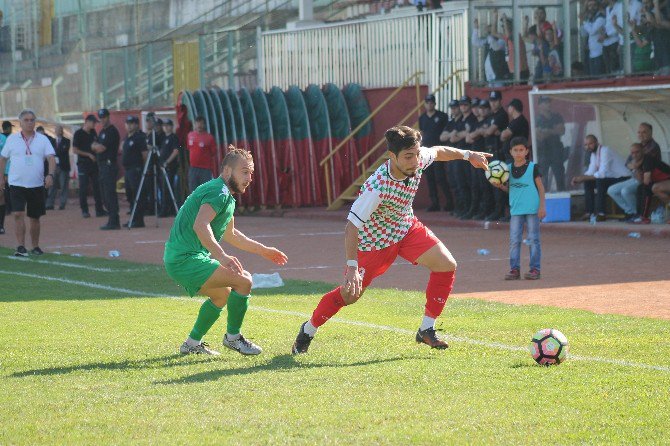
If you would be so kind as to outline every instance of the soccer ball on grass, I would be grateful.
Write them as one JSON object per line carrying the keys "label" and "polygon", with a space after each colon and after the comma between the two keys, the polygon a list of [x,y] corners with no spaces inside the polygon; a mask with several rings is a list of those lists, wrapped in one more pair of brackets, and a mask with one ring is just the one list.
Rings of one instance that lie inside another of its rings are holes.
{"label": "soccer ball on grass", "polygon": [[509,178],[509,167],[505,162],[497,160],[491,161],[488,166],[488,170],[485,173],[486,178],[489,182],[497,184],[503,184],[507,182]]}
{"label": "soccer ball on grass", "polygon": [[542,329],[533,336],[530,345],[530,351],[531,355],[536,362],[541,365],[557,365],[565,361],[567,358],[569,347],[568,341],[564,334],[555,329]]}

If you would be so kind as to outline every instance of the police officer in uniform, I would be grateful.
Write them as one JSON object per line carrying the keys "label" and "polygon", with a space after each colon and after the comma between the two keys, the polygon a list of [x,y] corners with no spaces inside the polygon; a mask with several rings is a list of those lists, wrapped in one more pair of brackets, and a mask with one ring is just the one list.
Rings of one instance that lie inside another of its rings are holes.
{"label": "police officer in uniform", "polygon": [[[494,159],[504,161],[510,155],[503,152],[502,145],[500,138],[501,133],[509,126],[509,117],[502,105],[502,92],[494,90],[489,93],[489,102],[491,106],[491,113],[489,119],[489,125],[484,133],[485,143],[485,151],[494,154]],[[485,218],[486,221],[495,221],[501,218],[505,215],[505,211],[508,201],[508,197],[506,193],[496,187],[493,192],[494,202],[494,208]]]}
{"label": "police officer in uniform", "polygon": [[92,150],[96,153],[100,176],[100,185],[104,204],[109,214],[107,224],[99,228],[102,230],[113,230],[120,229],[120,223],[118,197],[116,191],[116,183],[118,175],[118,166],[117,162],[120,139],[119,133],[115,126],[110,122],[110,113],[108,109],[103,108],[98,111],[98,116],[102,125],[102,127],[96,141],[92,144]]}
{"label": "police officer in uniform", "polygon": [[100,190],[99,175],[99,168],[96,157],[92,150],[92,145],[98,136],[95,130],[95,124],[99,122],[95,115],[89,114],[85,119],[83,126],[74,133],[72,143],[73,152],[78,156],[77,163],[79,183],[79,200],[83,218],[90,218],[87,197],[89,184],[91,184],[95,203],[96,217],[102,217],[108,215],[104,209]]}
{"label": "police officer in uniform", "polygon": [[[143,170],[148,154],[146,135],[139,128],[139,119],[135,116],[128,116],[126,122],[127,136],[123,142],[122,157],[122,163],[125,170],[125,174],[126,192],[131,195],[128,198],[132,208],[137,198],[137,206],[132,224],[132,227],[140,228],[145,226],[144,221],[144,196],[138,196],[139,186],[141,181]],[[128,227],[128,222],[123,226]]]}
{"label": "police officer in uniform", "polygon": [[[471,193],[470,184],[471,170],[469,162],[463,160],[453,161],[458,167],[454,170],[457,176],[456,180],[459,185],[459,195],[457,203],[457,216],[463,219],[470,218],[474,215],[471,208]],[[466,137],[471,129],[477,127],[477,119],[472,112],[471,103],[471,98],[468,96],[462,96],[459,101],[459,106],[463,117],[456,124],[456,132],[451,138],[451,143],[461,150],[471,150],[471,144],[466,142]]]}
{"label": "police officer in uniform", "polygon": [[[167,176],[166,180],[174,190],[176,173],[179,165],[180,145],[178,137],[173,131],[174,122],[170,119],[166,119],[163,123],[164,137],[160,150],[159,163],[165,169]],[[174,214],[174,205],[165,181],[160,183],[161,189],[161,204],[159,217],[166,217]]]}
{"label": "police officer in uniform", "polygon": [[[428,94],[425,98],[425,112],[419,117],[419,126],[422,136],[422,145],[426,147],[431,147],[440,145],[440,135],[448,122],[448,118],[447,114],[435,108],[436,102],[436,97],[432,94]],[[453,208],[453,201],[450,188],[446,177],[445,162],[434,161],[425,171],[425,175],[428,182],[429,193],[431,204],[427,209],[428,212],[440,211],[438,188],[442,191],[445,196],[446,203],[445,210],[450,212]]]}

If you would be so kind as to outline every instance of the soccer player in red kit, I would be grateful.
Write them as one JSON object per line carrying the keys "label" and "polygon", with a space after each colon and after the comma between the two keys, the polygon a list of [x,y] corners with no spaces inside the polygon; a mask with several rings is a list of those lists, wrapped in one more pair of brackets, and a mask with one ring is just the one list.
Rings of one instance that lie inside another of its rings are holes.
{"label": "soccer player in red kit", "polygon": [[448,344],[437,336],[434,327],[435,320],[441,314],[453,286],[457,262],[442,242],[413,215],[412,204],[425,168],[435,161],[467,160],[476,168],[487,169],[489,154],[464,150],[443,146],[421,147],[421,133],[408,126],[396,126],[386,131],[385,136],[390,159],[380,166],[363,185],[359,196],[351,207],[345,232],[346,270],[343,284],[323,296],[309,320],[302,324],[292,349],[293,354],[306,353],[318,329],[343,307],[355,303],[375,277],[382,275],[399,256],[414,264],[426,267],[431,271],[426,291],[426,301],[424,317],[416,336],[416,341],[440,349],[448,348]]}

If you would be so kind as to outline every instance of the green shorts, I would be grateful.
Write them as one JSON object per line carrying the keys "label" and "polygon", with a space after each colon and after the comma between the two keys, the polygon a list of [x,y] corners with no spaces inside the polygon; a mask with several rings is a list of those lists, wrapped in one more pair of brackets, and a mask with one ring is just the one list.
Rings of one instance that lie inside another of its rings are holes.
{"label": "green shorts", "polygon": [[186,290],[192,298],[220,265],[219,261],[214,259],[207,253],[196,253],[177,255],[167,249],[165,249],[164,260],[166,270],[169,276]]}

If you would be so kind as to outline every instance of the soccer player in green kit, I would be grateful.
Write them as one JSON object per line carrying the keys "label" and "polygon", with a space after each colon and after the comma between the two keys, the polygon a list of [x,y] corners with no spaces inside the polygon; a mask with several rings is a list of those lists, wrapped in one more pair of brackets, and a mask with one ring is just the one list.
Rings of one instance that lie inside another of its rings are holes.
{"label": "soccer player in green kit", "polygon": [[202,305],[192,331],[179,349],[182,354],[197,354],[220,355],[201,340],[219,317],[223,307],[227,305],[227,332],[223,338],[223,345],[244,355],[256,355],[262,352],[261,348],[243,337],[240,330],[248,305],[252,283],[251,274],[244,269],[238,259],[225,253],[218,240],[222,240],[239,249],[259,255],[279,265],[287,263],[287,255],[273,247],[268,247],[247,237],[234,227],[235,193],[243,193],[251,182],[254,169],[253,159],[250,152],[230,146],[229,151],[222,163],[222,172],[220,176],[201,185],[191,193],[179,211],[165,246],[164,261],[168,275],[185,289],[192,296],[197,293],[210,297]]}

